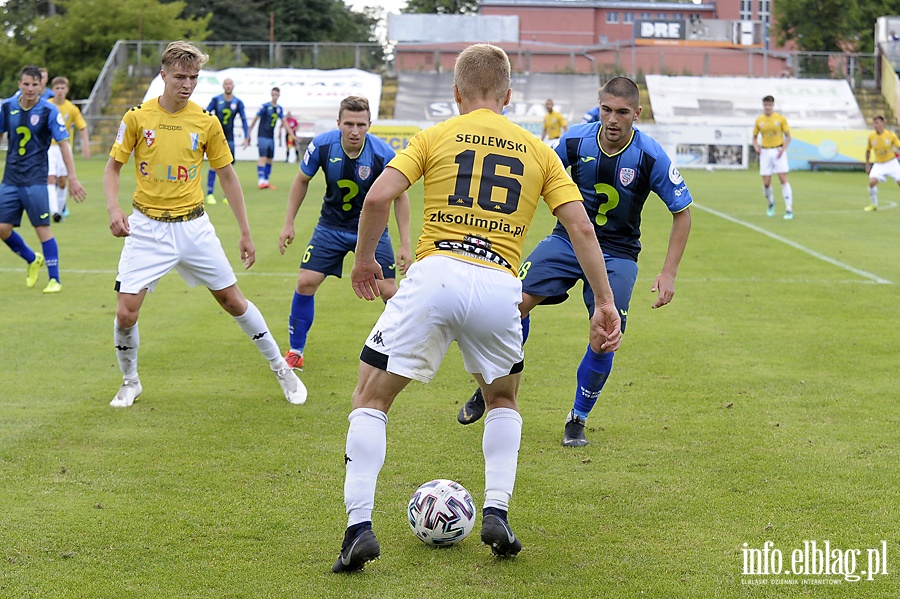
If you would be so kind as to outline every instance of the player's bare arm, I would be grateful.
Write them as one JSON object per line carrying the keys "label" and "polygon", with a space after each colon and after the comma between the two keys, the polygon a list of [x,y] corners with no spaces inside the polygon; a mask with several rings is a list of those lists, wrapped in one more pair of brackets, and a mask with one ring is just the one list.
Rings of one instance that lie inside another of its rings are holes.
{"label": "player's bare arm", "polygon": [[675,295],[674,283],[679,265],[684,253],[689,235],[692,221],[689,207],[680,212],[673,214],[673,222],[666,256],[663,267],[659,275],[655,279],[650,292],[658,292],[658,296],[652,308],[656,309],[670,303]]}
{"label": "player's bare arm", "polygon": [[596,352],[614,352],[621,344],[621,320],[615,305],[605,266],[605,262],[593,226],[587,216],[582,201],[572,201],[557,207],[554,213],[569,234],[575,254],[595,295],[595,309],[591,319],[591,343]]}
{"label": "player's bare arm", "polygon": [[279,239],[279,246],[280,252],[283,256],[286,250],[286,246],[293,243],[295,236],[294,222],[300,207],[308,192],[309,183],[312,179],[300,170],[293,182],[288,195],[288,202],[284,224]]}
{"label": "player's bare arm", "polygon": [[401,274],[405,274],[411,264],[412,260],[410,236],[409,232],[410,228],[410,202],[407,192],[402,192],[394,201],[394,213],[398,228],[400,239],[400,244],[397,255],[397,268]]}
{"label": "player's bare arm", "polygon": [[240,234],[239,248],[241,260],[247,270],[255,263],[255,249],[251,238],[242,188],[231,163],[217,170],[225,196],[239,226]]}
{"label": "player's bare arm", "polygon": [[110,222],[110,229],[113,236],[118,237],[125,237],[130,235],[130,229],[129,222],[127,218],[119,205],[118,194],[120,183],[120,174],[123,164],[110,157],[104,170],[103,181],[103,185]]}
{"label": "player's bare arm", "polygon": [[388,166],[373,184],[366,196],[360,216],[354,264],[351,275],[352,286],[358,297],[371,301],[380,295],[376,280],[383,279],[382,269],[375,258],[375,251],[379,240],[389,220],[391,203],[409,188],[410,183],[402,173]]}

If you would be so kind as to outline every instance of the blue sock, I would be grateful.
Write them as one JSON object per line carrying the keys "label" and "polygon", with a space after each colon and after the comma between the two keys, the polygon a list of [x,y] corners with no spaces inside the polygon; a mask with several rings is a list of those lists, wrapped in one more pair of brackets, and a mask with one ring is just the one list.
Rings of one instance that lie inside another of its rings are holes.
{"label": "blue sock", "polygon": [[207,187],[207,195],[213,194],[214,192],[216,176],[216,172],[214,169],[210,169],[208,174]]}
{"label": "blue sock", "polygon": [[575,414],[581,418],[586,419],[594,406],[601,391],[611,371],[614,356],[613,352],[599,354],[595,352],[589,346],[577,370],[577,387],[573,410]]}
{"label": "blue sock", "polygon": [[42,243],[42,246],[50,279],[54,279],[60,282],[58,265],[59,259],[58,247],[55,238],[52,238]]}
{"label": "blue sock", "polygon": [[260,180],[264,180],[266,179],[265,170],[265,166],[261,165],[257,166],[258,179]]}
{"label": "blue sock", "polygon": [[508,512],[499,508],[488,507],[483,509],[483,516],[491,515],[492,514],[500,517],[503,521],[508,521]]}
{"label": "blue sock", "polygon": [[267,162],[264,168],[264,177],[267,181],[268,180],[271,174],[272,170],[272,164],[268,163]]}
{"label": "blue sock", "polygon": [[29,248],[22,238],[17,232],[13,231],[9,237],[5,241],[12,251],[24,259],[29,264],[34,261],[36,257],[34,252]]}
{"label": "blue sock", "polygon": [[308,333],[312,325],[314,318],[314,295],[301,295],[295,291],[293,298],[289,322],[289,338],[290,348],[301,352],[304,350]]}
{"label": "blue sock", "polygon": [[530,314],[522,319],[521,323],[522,327],[523,345],[527,340],[530,330]]}

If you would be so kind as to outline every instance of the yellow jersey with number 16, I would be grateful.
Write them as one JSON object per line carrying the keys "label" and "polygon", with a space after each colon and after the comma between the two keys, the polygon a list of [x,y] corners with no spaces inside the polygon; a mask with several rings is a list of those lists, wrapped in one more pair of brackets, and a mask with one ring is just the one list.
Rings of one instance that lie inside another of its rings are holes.
{"label": "yellow jersey with number 16", "polygon": [[509,121],[506,117],[486,109],[481,109],[448,120],[418,133],[388,165],[402,172],[412,184],[424,175],[424,226],[416,250],[416,259],[422,259],[435,253],[453,256],[479,264],[505,269],[516,277],[525,238],[541,196],[552,211],[564,203],[583,200],[579,190],[565,172],[560,160],[550,148],[525,129]]}

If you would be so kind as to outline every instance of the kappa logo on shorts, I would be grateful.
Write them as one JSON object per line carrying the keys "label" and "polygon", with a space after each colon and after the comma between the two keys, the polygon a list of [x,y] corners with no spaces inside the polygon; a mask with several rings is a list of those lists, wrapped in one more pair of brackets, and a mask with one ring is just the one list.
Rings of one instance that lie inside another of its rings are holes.
{"label": "kappa logo on shorts", "polygon": [[382,335],[381,331],[376,331],[371,340],[374,343],[378,345],[384,346]]}
{"label": "kappa logo on shorts", "polygon": [[635,180],[636,173],[635,169],[631,168],[621,168],[619,172],[619,179],[622,185],[626,186]]}
{"label": "kappa logo on shorts", "polygon": [[155,141],[155,130],[143,130],[143,136],[147,146],[149,147],[152,146]]}

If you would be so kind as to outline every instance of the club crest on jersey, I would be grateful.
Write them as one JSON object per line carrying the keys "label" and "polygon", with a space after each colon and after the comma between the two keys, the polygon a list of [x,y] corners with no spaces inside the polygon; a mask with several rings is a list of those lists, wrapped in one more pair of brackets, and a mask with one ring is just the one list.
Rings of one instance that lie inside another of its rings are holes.
{"label": "club crest on jersey", "polygon": [[32,126],[36,126],[39,124],[40,120],[40,116],[37,114],[32,114],[30,117],[29,121]]}
{"label": "club crest on jersey", "polygon": [[155,141],[155,130],[143,130],[143,137],[145,141],[147,146],[149,147],[153,145]]}
{"label": "club crest on jersey", "polygon": [[619,172],[619,179],[623,186],[628,186],[635,179],[636,173],[635,169],[631,168],[621,168]]}
{"label": "club crest on jersey", "polygon": [[358,166],[358,176],[360,180],[364,181],[368,179],[371,174],[371,166]]}
{"label": "club crest on jersey", "polygon": [[199,134],[197,133],[190,133],[191,146],[191,150],[197,150],[199,146]]}

